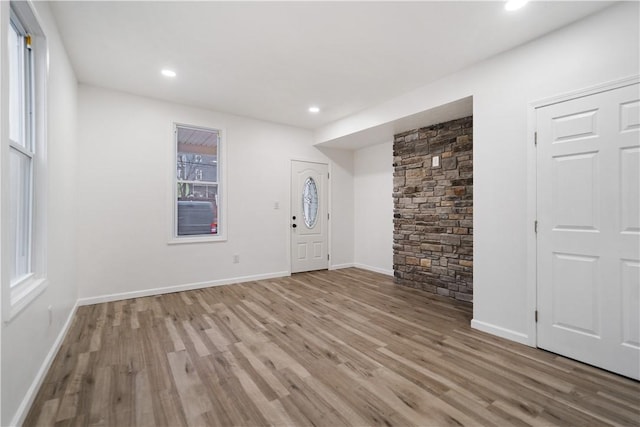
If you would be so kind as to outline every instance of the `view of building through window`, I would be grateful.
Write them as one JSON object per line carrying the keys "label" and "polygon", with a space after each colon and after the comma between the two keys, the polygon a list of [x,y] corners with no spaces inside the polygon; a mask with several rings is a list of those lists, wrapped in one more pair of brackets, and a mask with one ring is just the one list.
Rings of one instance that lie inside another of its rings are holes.
{"label": "view of building through window", "polygon": [[176,193],[177,213],[176,236],[213,235],[218,235],[219,201],[219,176],[218,167],[219,131],[214,129],[205,129],[180,125],[176,127],[176,178],[177,189]]}

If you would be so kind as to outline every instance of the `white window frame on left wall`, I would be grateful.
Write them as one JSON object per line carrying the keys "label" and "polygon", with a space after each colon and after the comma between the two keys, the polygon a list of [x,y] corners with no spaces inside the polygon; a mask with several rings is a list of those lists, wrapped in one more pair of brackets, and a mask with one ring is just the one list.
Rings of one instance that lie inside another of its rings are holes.
{"label": "white window frame on left wall", "polygon": [[[48,59],[47,41],[36,13],[29,2],[9,2],[10,16],[2,19],[7,19],[6,32],[0,39],[7,43],[10,31],[15,28],[21,36],[29,36],[30,42],[29,46],[25,46],[21,62],[24,69],[22,81],[18,85],[19,89],[24,91],[24,106],[18,110],[23,114],[25,142],[24,149],[10,138],[10,133],[6,125],[2,132],[2,143],[0,148],[1,174],[1,243],[2,263],[0,269],[0,278],[2,297],[2,317],[6,323],[14,318],[43,292],[47,286],[47,195],[46,102],[46,90]],[[10,278],[10,261],[14,258],[7,255],[17,251],[16,243],[11,241],[11,212],[11,178],[10,155],[12,151],[21,153],[30,159],[28,193],[22,201],[27,205],[22,219],[28,223],[27,253],[28,260],[26,274],[22,274],[19,278]],[[2,123],[10,124],[10,92],[2,95]],[[6,55],[1,66],[3,75],[10,76],[9,70],[16,59]],[[9,88],[16,82],[11,80],[3,88]]]}

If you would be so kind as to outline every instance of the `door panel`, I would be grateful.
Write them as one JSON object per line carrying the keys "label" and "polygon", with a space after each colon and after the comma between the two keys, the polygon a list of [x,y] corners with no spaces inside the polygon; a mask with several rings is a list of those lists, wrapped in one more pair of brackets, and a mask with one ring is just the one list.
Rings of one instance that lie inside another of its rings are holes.
{"label": "door panel", "polygon": [[640,149],[636,147],[634,148],[625,148],[621,150],[620,184],[621,192],[620,206],[621,218],[621,232],[636,233],[640,232],[640,205],[637,201],[638,194],[640,194],[640,172],[637,166],[640,162]]}
{"label": "door panel", "polygon": [[629,86],[543,107],[537,110],[538,151],[537,166],[537,207],[538,229],[537,253],[538,321],[538,346],[636,379],[640,379],[640,309],[640,98],[639,84]]}
{"label": "door panel", "polygon": [[559,143],[580,140],[590,137],[597,136],[596,130],[598,114],[598,110],[591,110],[554,118],[553,121],[554,143]]}
{"label": "door panel", "polygon": [[292,273],[322,269],[328,269],[327,218],[328,209],[327,196],[328,174],[328,165],[310,162],[292,161],[291,184],[291,224],[292,228],[291,233]]}
{"label": "door panel", "polygon": [[557,229],[572,230],[597,230],[598,226],[599,207],[599,188],[595,184],[598,180],[599,160],[598,153],[589,152],[572,155],[558,156],[554,157],[553,162],[552,190],[553,194],[553,222]]}
{"label": "door panel", "polygon": [[[553,253],[553,281],[552,285],[553,295],[553,324],[561,328],[597,337],[599,336],[599,299],[597,289],[598,257],[593,257]],[[573,310],[565,310],[568,306],[573,306]]]}
{"label": "door panel", "polygon": [[637,279],[640,275],[640,263],[626,260],[621,260],[622,278],[622,302],[623,300],[622,312],[624,321],[622,339],[623,345],[640,350],[640,309],[639,305],[640,297],[640,287]]}
{"label": "door panel", "polygon": [[640,101],[632,101],[630,102],[620,104],[621,131],[630,131],[637,130],[640,126]]}

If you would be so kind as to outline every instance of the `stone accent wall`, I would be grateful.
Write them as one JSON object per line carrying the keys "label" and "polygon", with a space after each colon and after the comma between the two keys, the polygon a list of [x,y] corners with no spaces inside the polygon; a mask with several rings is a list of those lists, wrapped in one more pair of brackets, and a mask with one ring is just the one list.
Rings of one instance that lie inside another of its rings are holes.
{"label": "stone accent wall", "polygon": [[[473,215],[472,116],[399,134],[394,137],[394,259],[394,274],[396,283],[421,289],[460,300],[472,301],[473,267]],[[432,168],[432,157],[440,155],[440,165]]]}

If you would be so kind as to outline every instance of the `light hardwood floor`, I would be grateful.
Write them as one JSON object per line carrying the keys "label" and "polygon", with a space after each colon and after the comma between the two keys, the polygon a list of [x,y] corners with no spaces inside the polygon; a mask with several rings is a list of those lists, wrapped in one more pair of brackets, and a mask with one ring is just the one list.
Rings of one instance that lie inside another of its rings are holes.
{"label": "light hardwood floor", "polygon": [[470,329],[471,306],[393,284],[392,278],[356,269],[296,274],[296,276],[81,307],[24,425],[185,426],[264,426],[268,425],[309,426],[375,425],[398,426],[492,425],[497,426],[554,425],[640,425],[640,383],[550,353],[520,345]]}

